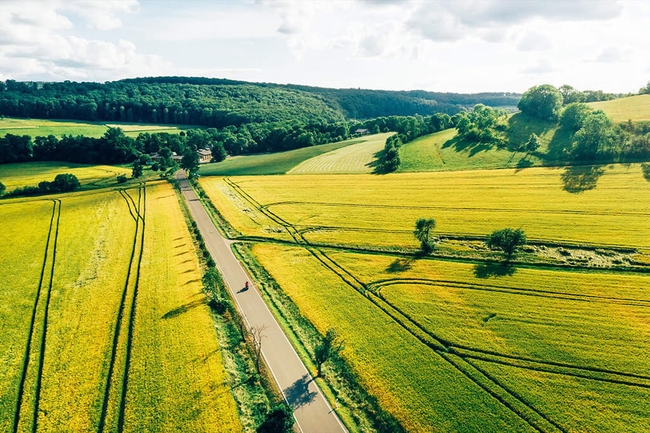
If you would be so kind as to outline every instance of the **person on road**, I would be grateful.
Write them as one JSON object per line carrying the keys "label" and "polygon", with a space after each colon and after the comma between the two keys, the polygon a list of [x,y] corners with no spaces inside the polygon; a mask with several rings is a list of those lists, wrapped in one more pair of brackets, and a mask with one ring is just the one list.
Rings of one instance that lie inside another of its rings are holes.
{"label": "person on road", "polygon": [[249,288],[249,283],[247,280],[245,283],[245,290],[248,290]]}

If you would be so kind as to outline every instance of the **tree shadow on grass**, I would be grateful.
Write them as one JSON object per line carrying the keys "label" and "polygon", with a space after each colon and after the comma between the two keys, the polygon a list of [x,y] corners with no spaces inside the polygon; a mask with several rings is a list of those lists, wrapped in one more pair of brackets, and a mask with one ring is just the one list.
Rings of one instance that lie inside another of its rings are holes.
{"label": "tree shadow on grass", "polygon": [[599,178],[604,174],[604,170],[600,167],[596,166],[575,166],[571,167],[567,167],[561,177],[564,185],[563,189],[569,193],[578,194],[588,190],[595,189]]}
{"label": "tree shadow on grass", "polygon": [[527,160],[527,156],[526,156],[518,162],[516,166],[516,170],[515,170],[517,173],[527,168],[531,167],[534,163],[528,159]]}
{"label": "tree shadow on grass", "polygon": [[479,264],[475,265],[474,269],[474,273],[475,277],[483,279],[501,277],[508,276],[512,276],[516,272],[516,268],[508,263],[502,262],[486,262]]}
{"label": "tree shadow on grass", "polygon": [[646,180],[650,182],[650,163],[645,163],[641,165],[643,173],[643,175]]}
{"label": "tree shadow on grass", "polygon": [[481,152],[486,152],[492,150],[494,147],[494,145],[486,143],[471,141],[462,139],[458,137],[455,137],[449,140],[448,140],[442,145],[442,149],[448,148],[452,148],[456,152],[468,152],[470,158]]}
{"label": "tree shadow on grass", "polygon": [[164,319],[170,319],[178,316],[188,311],[201,305],[204,305],[206,300],[205,296],[202,296],[201,298],[190,302],[174,309],[168,312],[161,317]]}
{"label": "tree shadow on grass", "polygon": [[317,393],[309,390],[308,387],[309,383],[313,380],[306,374],[284,390],[285,397],[288,403],[294,410],[302,406],[312,403],[315,399]]}
{"label": "tree shadow on grass", "polygon": [[386,268],[386,272],[391,273],[396,273],[403,272],[411,268],[412,259],[396,259]]}

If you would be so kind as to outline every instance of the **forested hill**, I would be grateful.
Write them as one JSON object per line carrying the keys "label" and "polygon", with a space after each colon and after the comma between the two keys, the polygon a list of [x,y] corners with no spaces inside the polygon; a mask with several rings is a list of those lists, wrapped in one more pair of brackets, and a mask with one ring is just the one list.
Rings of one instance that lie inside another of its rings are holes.
{"label": "forested hill", "polygon": [[76,82],[55,82],[51,83],[6,81],[0,83],[0,115],[18,117],[138,122],[173,124],[188,124],[222,128],[229,125],[237,126],[248,123],[290,122],[307,123],[334,122],[346,119],[364,119],[382,116],[443,113],[452,114],[480,103],[497,107],[514,107],[520,98],[520,94],[502,93],[460,94],[419,91],[393,91],[350,89],[334,89],[304,86],[246,82],[220,79],[185,77],[150,77],[130,79],[104,83]]}

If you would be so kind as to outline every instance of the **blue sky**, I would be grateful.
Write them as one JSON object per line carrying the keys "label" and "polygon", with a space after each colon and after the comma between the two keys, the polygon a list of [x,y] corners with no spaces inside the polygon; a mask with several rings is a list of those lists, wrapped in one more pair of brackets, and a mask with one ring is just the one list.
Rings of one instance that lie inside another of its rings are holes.
{"label": "blue sky", "polygon": [[532,85],[547,83],[556,85],[569,84],[579,89],[600,89],[612,92],[635,92],[650,80],[650,38],[646,37],[650,22],[650,1],[526,1],[504,0],[452,1],[382,0],[284,1],[140,1],[136,0],[74,1],[4,1],[0,2],[0,79],[102,81],[138,76],[187,75],[346,88],[407,89],[458,92],[503,91],[522,92]]}

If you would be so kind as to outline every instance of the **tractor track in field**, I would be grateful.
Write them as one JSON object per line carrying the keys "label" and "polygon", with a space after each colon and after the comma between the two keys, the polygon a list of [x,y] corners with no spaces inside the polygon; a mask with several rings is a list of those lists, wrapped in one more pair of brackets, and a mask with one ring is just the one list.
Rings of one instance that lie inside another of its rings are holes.
{"label": "tractor track in field", "polygon": [[447,289],[469,290],[517,295],[524,296],[537,297],[580,302],[592,302],[623,305],[644,308],[650,307],[650,300],[646,299],[623,298],[573,293],[568,293],[546,290],[493,285],[481,285],[444,280],[427,279],[419,278],[398,278],[377,281],[367,284],[367,288],[382,297],[381,292],[382,288],[395,285],[418,285],[449,288]]}
{"label": "tractor track in field", "polygon": [[[40,276],[34,301],[27,340],[23,360],[17,396],[17,401],[14,413],[12,428],[13,433],[18,431],[21,415],[21,409],[25,389],[25,382],[27,377],[30,357],[32,350],[32,341],[34,334],[36,323],[36,318],[43,288],[43,284],[46,275],[48,260],[52,262],[49,270],[50,278],[47,291],[43,316],[43,322],[39,347],[37,372],[32,421],[32,431],[35,432],[37,427],[38,409],[43,365],[45,350],[47,323],[53,278],[60,219],[61,205],[61,200],[56,200],[52,200],[53,206]],[[51,242],[53,244],[51,254],[50,247]]]}
{"label": "tractor track in field", "polygon": [[[539,410],[527,402],[512,394],[493,378],[483,375],[481,381],[456,363],[451,360],[448,354],[451,343],[434,335],[412,319],[400,312],[392,305],[370,292],[365,284],[319,249],[309,244],[292,225],[271,211],[264,207],[238,185],[228,178],[224,178],[225,182],[236,192],[258,210],[285,229],[298,245],[303,247],[324,266],[330,270],[349,286],[361,294],[385,313],[405,330],[443,359],[469,380],[474,383],[498,401],[505,407],[536,431],[543,433],[554,431],[567,432],[560,426],[551,420]],[[527,411],[534,413],[542,420],[553,426],[551,429],[542,427],[535,420],[531,420]],[[502,391],[518,403],[518,406],[501,397],[498,390]],[[484,384],[483,381],[488,381],[490,386]],[[460,362],[468,363],[464,359]]]}
{"label": "tractor track in field", "polygon": [[[124,416],[126,404],[126,398],[128,387],[128,382],[130,366],[132,346],[139,285],[141,267],[144,248],[145,235],[146,197],[146,186],[141,187],[142,194],[138,194],[138,217],[141,222],[141,231],[140,248],[138,258],[132,304],[130,311],[128,326],[128,330],[126,346],[125,366],[122,378],[122,387],[119,412],[118,413],[118,432],[121,433],[124,427]],[[141,208],[142,212],[139,211]]]}
{"label": "tractor track in field", "polygon": [[[128,306],[129,310],[125,348],[125,363],[121,378],[119,403],[116,409],[116,417],[118,425],[118,431],[122,431],[124,422],[125,396],[127,387],[128,365],[130,358],[135,312],[135,305],[137,298],[137,290],[144,243],[144,217],[146,194],[146,186],[142,184],[137,188],[138,200],[137,204],[127,190],[121,189],[117,191],[126,202],[129,212],[135,223],[135,227],[131,253],[127,273],[113,330],[113,338],[111,344],[111,351],[108,369],[105,380],[101,411],[97,427],[97,433],[105,432],[113,381],[115,380],[115,367],[119,345],[120,336],[122,332],[125,311]],[[133,285],[131,301],[127,306],[129,291],[129,287]],[[132,274],[135,274],[135,283],[133,283]],[[134,262],[137,263],[134,270]],[[114,393],[119,391],[113,389]],[[141,205],[143,210],[140,212]]]}
{"label": "tractor track in field", "polygon": [[589,210],[587,211],[559,209],[546,210],[537,208],[508,208],[476,207],[423,206],[378,204],[317,202],[307,201],[281,201],[266,204],[262,206],[265,210],[273,206],[292,205],[301,205],[331,207],[342,207],[372,209],[420,210],[435,211],[447,211],[451,212],[462,211],[490,212],[501,213],[551,214],[587,215],[612,216],[650,216],[649,212],[625,212]]}

